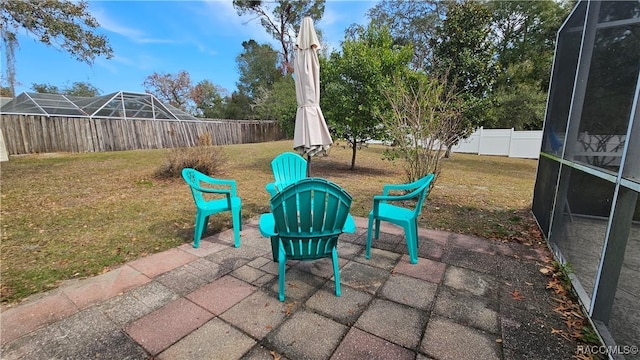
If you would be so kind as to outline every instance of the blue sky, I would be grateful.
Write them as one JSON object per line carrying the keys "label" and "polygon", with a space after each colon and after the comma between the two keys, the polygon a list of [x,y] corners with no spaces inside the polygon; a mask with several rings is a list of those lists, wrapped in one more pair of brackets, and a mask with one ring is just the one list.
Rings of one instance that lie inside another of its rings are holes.
{"label": "blue sky", "polygon": [[[112,59],[98,58],[92,66],[77,61],[70,55],[55,48],[45,46],[26,34],[20,34],[19,47],[16,52],[16,94],[31,90],[32,83],[45,83],[63,88],[77,81],[89,82],[105,94],[122,90],[144,92],[143,80],[154,72],[175,74],[182,70],[189,72],[193,83],[207,79],[231,92],[236,89],[238,76],[235,58],[242,52],[241,42],[252,39],[260,43],[271,43],[275,48],[278,44],[269,37],[257,21],[246,23],[249,18],[238,16],[230,0],[212,1],[91,1],[88,8],[101,25],[99,32],[108,36],[114,52]],[[327,0],[324,16],[315,26],[322,31],[327,47],[337,49],[344,36],[344,30],[352,23],[365,24],[367,10],[375,5],[375,1],[347,1]]]}

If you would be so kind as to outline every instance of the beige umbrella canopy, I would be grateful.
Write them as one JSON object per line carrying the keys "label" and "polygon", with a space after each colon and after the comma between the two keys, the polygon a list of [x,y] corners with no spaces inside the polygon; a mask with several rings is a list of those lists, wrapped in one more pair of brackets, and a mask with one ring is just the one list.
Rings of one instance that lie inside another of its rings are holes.
{"label": "beige umbrella canopy", "polygon": [[327,155],[327,151],[333,142],[320,107],[320,78],[319,73],[320,69],[317,51],[320,45],[313,25],[313,20],[309,17],[305,17],[302,22],[296,45],[296,55],[294,61],[294,72],[297,106],[294,140],[294,150],[303,155],[307,155],[309,159],[318,154]]}

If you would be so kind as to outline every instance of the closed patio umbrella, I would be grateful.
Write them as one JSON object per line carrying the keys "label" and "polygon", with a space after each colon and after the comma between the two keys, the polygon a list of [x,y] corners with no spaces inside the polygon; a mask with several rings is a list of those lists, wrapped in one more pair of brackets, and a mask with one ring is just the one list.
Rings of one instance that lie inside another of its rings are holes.
{"label": "closed patio umbrella", "polygon": [[309,162],[307,169],[308,174],[309,172],[311,157],[319,154],[326,155],[332,141],[331,137],[319,104],[320,98],[320,78],[319,73],[320,69],[317,51],[320,45],[313,25],[313,20],[309,17],[305,17],[302,22],[296,44],[296,55],[294,61],[294,72],[297,106],[294,139],[294,149],[302,155],[306,155]]}

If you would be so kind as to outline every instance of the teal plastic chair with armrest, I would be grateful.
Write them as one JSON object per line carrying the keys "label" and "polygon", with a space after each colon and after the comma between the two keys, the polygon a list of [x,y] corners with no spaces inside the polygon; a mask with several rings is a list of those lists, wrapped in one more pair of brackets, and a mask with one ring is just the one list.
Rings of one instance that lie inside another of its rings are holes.
{"label": "teal plastic chair with armrest", "polygon": [[[369,215],[366,249],[366,258],[369,259],[370,255],[372,239],[372,227],[375,232],[375,238],[379,239],[380,225],[380,221],[387,221],[400,226],[404,228],[408,251],[411,263],[415,265],[418,261],[417,252],[418,243],[417,220],[421,212],[424,201],[434,178],[434,174],[430,174],[411,183],[405,184],[388,184],[383,186],[383,194],[374,196],[373,203],[373,208]],[[390,202],[396,202],[416,199],[415,207],[413,209],[391,204]],[[388,195],[392,191],[403,191],[408,193],[401,195]]]}
{"label": "teal plastic chair with armrest", "polygon": [[307,261],[331,257],[333,265],[336,296],[341,296],[340,279],[337,246],[337,242],[340,235],[345,232],[354,233],[356,229],[355,222],[349,213],[352,200],[350,195],[336,184],[327,180],[318,178],[306,178],[288,186],[276,194],[270,201],[271,213],[261,215],[259,225],[261,234],[265,237],[271,237],[274,260],[278,260],[279,274],[279,301],[285,301],[285,272],[287,260],[296,260]]}
{"label": "teal plastic chair with armrest", "polygon": [[286,152],[279,155],[272,160],[271,165],[274,178],[274,182],[269,183],[265,186],[271,197],[272,197],[287,186],[299,180],[307,177],[307,161],[301,156],[292,152]]}
{"label": "teal plastic chair with armrest", "polygon": [[196,215],[194,231],[194,240],[193,247],[198,248],[200,243],[201,237],[206,231],[210,215],[230,211],[232,215],[232,221],[234,236],[234,243],[235,247],[240,247],[241,215],[241,200],[237,193],[235,180],[227,180],[212,178],[192,168],[183,168],[182,175],[184,179],[190,187],[196,207]]}

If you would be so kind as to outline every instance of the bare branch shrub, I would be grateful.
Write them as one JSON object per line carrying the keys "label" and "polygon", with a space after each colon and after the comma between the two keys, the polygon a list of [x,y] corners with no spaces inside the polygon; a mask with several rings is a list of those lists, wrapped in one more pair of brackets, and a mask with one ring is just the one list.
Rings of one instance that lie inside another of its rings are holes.
{"label": "bare branch shrub", "polygon": [[192,168],[211,176],[219,174],[227,160],[222,150],[215,146],[195,146],[197,147],[176,148],[170,149],[163,164],[155,171],[154,176],[161,179],[176,178],[180,177],[183,168]]}
{"label": "bare branch shrub", "polygon": [[396,78],[393,86],[387,89],[384,94],[390,104],[390,111],[384,114],[382,118],[390,138],[395,146],[386,152],[386,156],[391,159],[398,157],[405,159],[405,170],[407,181],[411,182],[423,177],[430,173],[439,174],[440,159],[445,155],[447,147],[453,145],[457,140],[456,128],[462,120],[461,100],[449,85],[446,79],[431,78],[424,74],[414,73],[404,78]]}

